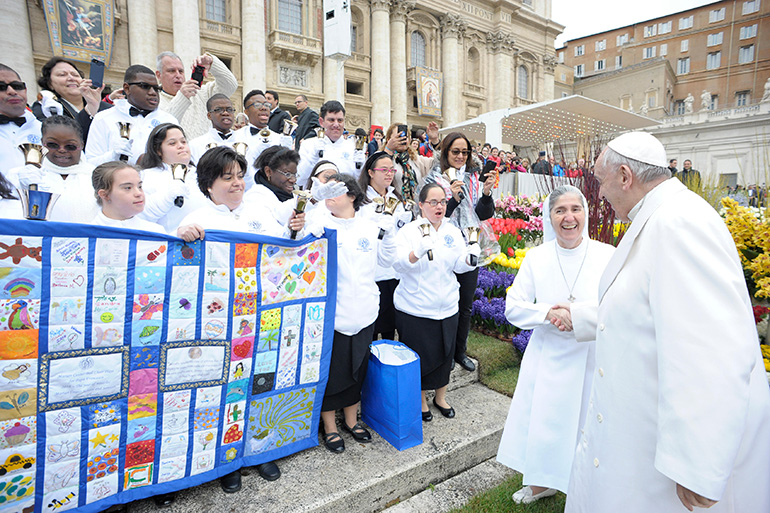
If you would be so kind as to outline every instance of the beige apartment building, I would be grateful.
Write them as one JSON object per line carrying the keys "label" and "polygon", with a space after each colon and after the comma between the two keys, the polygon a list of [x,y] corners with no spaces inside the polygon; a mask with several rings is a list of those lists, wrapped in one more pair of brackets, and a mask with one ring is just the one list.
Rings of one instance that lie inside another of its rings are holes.
{"label": "beige apartment building", "polygon": [[[306,94],[316,111],[326,99],[342,100],[348,112],[348,129],[401,122],[423,127],[434,120],[445,127],[489,110],[551,100],[554,95],[554,70],[557,65],[553,42],[564,27],[551,20],[551,0],[350,0],[352,19],[351,56],[343,61],[324,58],[324,8],[322,0],[115,0],[113,49],[105,79],[108,84],[121,87],[123,71],[131,64],[143,64],[155,69],[155,55],[167,49],[179,54],[187,66],[201,52],[211,52],[227,64],[241,84],[233,99],[239,105],[244,93],[254,88],[278,90],[282,109],[293,112],[295,95]],[[0,29],[0,46],[8,51],[0,61],[17,68],[30,86],[46,61],[53,55],[50,35],[43,11],[48,3],[34,0],[9,0]],[[420,69],[435,73],[443,90],[437,110],[431,115],[418,112],[419,74]],[[70,5],[80,4],[79,0],[65,0]],[[79,66],[87,73],[88,63]]]}
{"label": "beige apartment building", "polygon": [[[765,84],[770,77],[770,0],[725,0],[569,41],[556,51],[559,65],[556,74],[556,92],[580,94],[657,119],[706,110],[714,111],[757,104],[763,97]],[[569,86],[570,69],[575,81]]]}

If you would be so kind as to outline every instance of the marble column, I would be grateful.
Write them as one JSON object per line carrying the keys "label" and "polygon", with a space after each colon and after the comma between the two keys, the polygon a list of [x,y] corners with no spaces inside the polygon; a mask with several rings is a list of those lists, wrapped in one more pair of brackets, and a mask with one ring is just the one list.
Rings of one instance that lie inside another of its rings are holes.
{"label": "marble column", "polygon": [[266,44],[265,39],[266,29],[264,0],[241,0],[241,35],[242,39],[241,50],[241,55],[243,91],[247,92],[254,89],[265,89],[267,80],[266,73]]}
{"label": "marble column", "polygon": [[555,55],[545,55],[543,58],[543,65],[544,69],[543,78],[543,90],[542,99],[545,101],[555,98],[554,75],[555,70],[558,61]]}
{"label": "marble column", "polygon": [[323,60],[323,88],[325,100],[336,100],[345,106],[345,92],[346,94],[344,71],[344,64],[345,60],[334,59],[325,57]]}
{"label": "marble column", "polygon": [[28,87],[27,95],[29,105],[35,101],[37,92],[36,80],[37,76],[34,64],[27,0],[12,0],[5,10],[5,14],[0,19],[0,46],[3,50],[3,63],[16,71]]}
{"label": "marble column", "polygon": [[181,58],[187,76],[191,71],[190,67],[194,58],[201,54],[200,39],[200,34],[199,5],[198,0],[172,0],[173,25],[172,23],[174,52]]}
{"label": "marble column", "polygon": [[460,73],[460,66],[458,42],[460,36],[464,31],[466,25],[459,15],[450,13],[441,17],[440,21],[442,32],[442,57],[443,89],[442,114],[444,127],[456,124],[465,119],[465,115],[462,109],[461,102],[462,87]]}
{"label": "marble column", "polygon": [[493,70],[492,75],[494,79],[489,82],[493,86],[490,96],[491,102],[489,106],[490,110],[494,110],[511,107],[512,90],[512,86],[515,82],[515,76],[513,72],[511,55],[513,50],[514,41],[512,36],[502,31],[497,31],[487,34],[487,46],[492,56],[492,60]]}
{"label": "marble column", "polygon": [[371,79],[370,96],[372,103],[371,124],[387,127],[391,124],[391,93],[390,70],[390,17],[389,12],[390,4],[389,0],[371,0]]}
{"label": "marble column", "polygon": [[415,7],[415,3],[407,0],[393,0],[392,4],[390,28],[391,45],[390,66],[391,100],[391,110],[393,122],[406,123],[408,102],[406,67],[406,18],[409,12]]}
{"label": "marble column", "polygon": [[154,70],[156,69],[156,57],[159,52],[158,45],[156,14],[156,0],[133,0],[127,3],[129,46],[129,64],[142,64]]}

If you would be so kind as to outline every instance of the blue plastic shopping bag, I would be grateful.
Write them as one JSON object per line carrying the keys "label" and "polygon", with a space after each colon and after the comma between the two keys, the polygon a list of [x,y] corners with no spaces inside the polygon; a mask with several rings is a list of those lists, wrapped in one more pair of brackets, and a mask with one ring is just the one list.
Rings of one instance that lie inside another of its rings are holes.
{"label": "blue plastic shopping bag", "polygon": [[420,396],[421,388],[421,380],[419,356],[404,344],[388,340],[380,340],[372,343],[367,373],[362,390],[361,408],[363,421],[397,449],[402,450],[421,444],[423,440]]}

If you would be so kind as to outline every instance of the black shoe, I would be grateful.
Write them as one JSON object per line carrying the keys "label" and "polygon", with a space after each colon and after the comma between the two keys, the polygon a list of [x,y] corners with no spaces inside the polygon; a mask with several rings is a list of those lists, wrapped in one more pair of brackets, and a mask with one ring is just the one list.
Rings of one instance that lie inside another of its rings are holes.
{"label": "black shoe", "polygon": [[476,367],[473,361],[466,355],[462,355],[462,357],[457,359],[456,361],[466,370],[470,372],[473,372],[476,368]]}
{"label": "black shoe", "polygon": [[433,402],[434,406],[438,409],[443,416],[447,418],[454,418],[455,416],[455,411],[452,407],[448,408],[444,408],[440,406],[436,403],[435,397],[434,396]]}
{"label": "black shoe", "polygon": [[344,452],[345,448],[344,440],[342,438],[337,432],[333,432],[324,435],[324,444],[327,449],[332,452],[338,454]]}
{"label": "black shoe", "polygon": [[351,428],[347,426],[343,419],[342,425],[343,429],[347,432],[351,434],[356,441],[363,443],[368,443],[372,441],[372,437],[370,432],[365,428],[363,424],[359,421]]}
{"label": "black shoe", "polygon": [[240,471],[235,471],[220,478],[220,483],[222,490],[226,493],[235,493],[241,490],[242,483]]}
{"label": "black shoe", "polygon": [[428,422],[432,421],[433,417],[432,413],[429,411],[424,411],[426,412],[422,412],[422,419],[424,422]]}
{"label": "black shoe", "polygon": [[[153,500],[157,508],[165,508],[171,506],[175,500],[176,496],[176,491],[171,493],[163,494],[154,496]],[[115,513],[119,512],[121,510],[115,510]],[[127,511],[127,509],[123,509],[123,511]]]}
{"label": "black shoe", "polygon": [[257,466],[257,469],[261,477],[268,481],[274,481],[280,478],[281,474],[280,470],[275,462],[267,462]]}

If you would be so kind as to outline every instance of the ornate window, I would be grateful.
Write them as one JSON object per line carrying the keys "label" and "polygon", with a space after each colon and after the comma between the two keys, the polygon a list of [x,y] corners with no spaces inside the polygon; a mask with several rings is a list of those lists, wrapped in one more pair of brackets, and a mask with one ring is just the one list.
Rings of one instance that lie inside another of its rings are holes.
{"label": "ornate window", "polygon": [[411,35],[411,66],[426,66],[426,41],[424,36],[418,31],[413,31]]}
{"label": "ornate window", "polygon": [[288,32],[298,34],[302,34],[302,0],[278,0],[278,27],[280,31]]}
{"label": "ornate window", "polygon": [[227,22],[227,17],[226,0],[206,0],[205,7],[206,19],[219,22]]}
{"label": "ornate window", "polygon": [[529,99],[529,93],[528,89],[529,79],[528,69],[524,65],[520,65],[518,69],[517,85],[518,97],[525,99]]}

